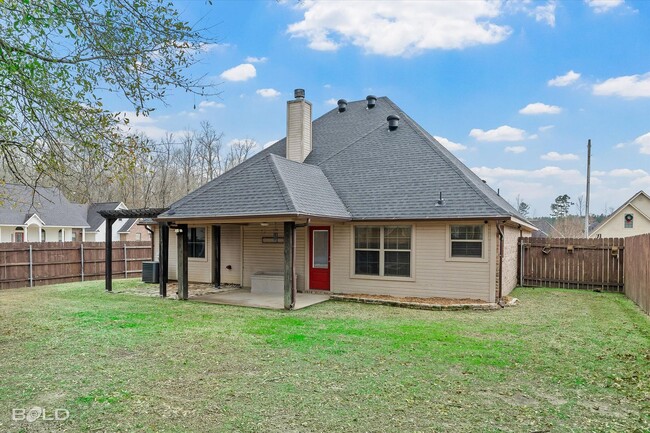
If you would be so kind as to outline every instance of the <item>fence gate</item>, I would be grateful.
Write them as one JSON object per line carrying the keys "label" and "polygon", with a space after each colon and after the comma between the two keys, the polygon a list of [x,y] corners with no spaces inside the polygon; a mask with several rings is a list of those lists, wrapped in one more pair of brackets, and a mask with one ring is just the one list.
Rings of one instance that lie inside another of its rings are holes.
{"label": "fence gate", "polygon": [[624,291],[624,268],[625,238],[584,239],[580,238],[541,238],[521,237],[519,241],[519,284],[525,286],[539,286],[565,288],[592,289],[620,292]]}

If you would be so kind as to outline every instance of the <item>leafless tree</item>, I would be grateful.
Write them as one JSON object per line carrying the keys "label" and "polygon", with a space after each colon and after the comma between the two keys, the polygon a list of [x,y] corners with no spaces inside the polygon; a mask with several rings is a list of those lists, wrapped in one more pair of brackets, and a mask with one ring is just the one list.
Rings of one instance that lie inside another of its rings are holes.
{"label": "leafless tree", "polygon": [[218,133],[209,122],[204,121],[200,123],[201,129],[197,136],[198,152],[203,164],[205,181],[209,181],[221,174],[223,170],[221,153],[222,149],[222,144],[223,132]]}
{"label": "leafless tree", "polygon": [[225,165],[225,171],[230,169],[240,164],[245,161],[248,157],[249,153],[254,149],[256,145],[255,141],[249,138],[239,139],[231,143],[229,152],[226,158]]}

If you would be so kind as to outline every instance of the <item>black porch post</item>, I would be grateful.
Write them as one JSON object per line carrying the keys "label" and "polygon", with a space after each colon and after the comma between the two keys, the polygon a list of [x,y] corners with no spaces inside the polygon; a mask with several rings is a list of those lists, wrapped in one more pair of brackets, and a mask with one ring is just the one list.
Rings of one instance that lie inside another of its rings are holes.
{"label": "black porch post", "polygon": [[168,222],[160,222],[159,225],[159,286],[160,288],[159,293],[161,297],[167,297],[168,259],[169,231]]}
{"label": "black porch post", "polygon": [[177,232],[177,244],[178,260],[177,258],[178,266],[178,298],[182,300],[188,300],[188,227],[186,224],[178,225],[180,232]]}
{"label": "black porch post", "polygon": [[105,245],[105,289],[108,293],[112,291],[112,227],[115,219],[111,218],[106,218]]}
{"label": "black porch post", "polygon": [[284,225],[284,308],[289,311],[295,307],[296,293],[296,287],[294,275],[294,244],[295,222],[285,222]]}

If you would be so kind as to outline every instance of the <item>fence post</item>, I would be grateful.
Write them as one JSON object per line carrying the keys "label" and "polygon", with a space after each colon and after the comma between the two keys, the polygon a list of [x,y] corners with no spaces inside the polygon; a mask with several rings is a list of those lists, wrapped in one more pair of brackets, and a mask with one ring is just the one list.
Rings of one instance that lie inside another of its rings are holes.
{"label": "fence post", "polygon": [[33,255],[32,246],[30,243],[29,248],[29,275],[30,287],[33,287]]}
{"label": "fence post", "polygon": [[128,278],[128,269],[127,250],[127,246],[125,242],[124,247],[124,269],[125,279]]}
{"label": "fence post", "polygon": [[81,281],[84,282],[84,275],[85,277],[84,270],[84,245],[82,241],[80,244],[80,250],[81,270]]}

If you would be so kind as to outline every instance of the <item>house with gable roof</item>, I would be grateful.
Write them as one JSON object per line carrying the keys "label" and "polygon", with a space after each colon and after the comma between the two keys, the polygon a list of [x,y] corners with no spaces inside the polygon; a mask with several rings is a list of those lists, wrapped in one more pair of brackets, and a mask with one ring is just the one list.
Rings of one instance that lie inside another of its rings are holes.
{"label": "house with gable roof", "polygon": [[0,242],[81,241],[89,225],[86,220],[86,210],[85,206],[69,202],[66,198],[57,188],[45,187],[39,187],[35,189],[22,185],[8,183],[0,186]]}
{"label": "house with gable roof", "polygon": [[364,100],[349,102],[340,99],[337,107],[312,122],[312,105],[304,97],[304,90],[296,89],[295,99],[287,102],[287,136],[236,167],[179,200],[157,217],[156,251],[160,251],[160,233],[171,227],[167,251],[169,279],[194,282],[238,285],[263,290],[278,284],[278,293],[293,291],[325,291],[333,293],[428,297],[471,298],[494,302],[514,289],[517,279],[517,237],[530,235],[536,228],[389,98],[369,96]]}
{"label": "house with gable roof", "polygon": [[650,233],[650,196],[643,191],[639,191],[626,201],[602,222],[591,230],[588,237],[595,238],[628,237],[648,233]]}

